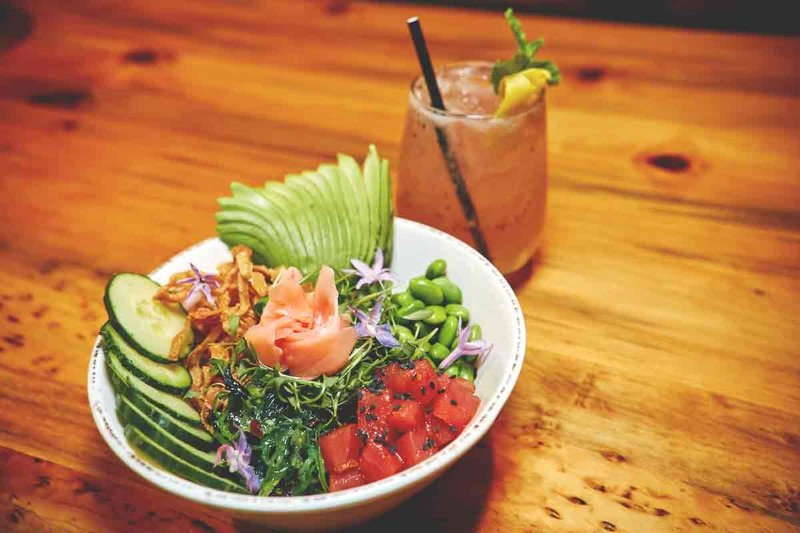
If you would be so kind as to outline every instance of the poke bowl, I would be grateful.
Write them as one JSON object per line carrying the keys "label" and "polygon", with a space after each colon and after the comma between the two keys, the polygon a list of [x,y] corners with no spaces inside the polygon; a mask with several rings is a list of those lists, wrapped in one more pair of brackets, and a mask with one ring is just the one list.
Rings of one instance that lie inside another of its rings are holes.
{"label": "poke bowl", "polygon": [[[163,491],[215,508],[224,509],[241,520],[260,523],[273,528],[299,530],[325,530],[342,528],[368,520],[396,506],[431,483],[474,446],[489,430],[512,391],[522,367],[526,348],[524,317],[515,294],[500,272],[485,258],[468,245],[445,233],[425,225],[390,215],[388,219],[391,225],[383,242],[391,252],[392,298],[399,294],[435,260],[447,267],[447,277],[463,291],[463,303],[471,315],[466,321],[481,324],[483,338],[491,341],[491,351],[481,351],[477,375],[470,376],[470,389],[477,398],[468,418],[456,428],[455,424],[444,425],[454,433],[446,442],[427,438],[421,450],[431,449],[411,462],[398,447],[399,441],[386,442],[381,434],[381,453],[393,453],[391,460],[403,466],[381,476],[369,475],[366,464],[366,450],[359,445],[361,465],[349,473],[358,473],[358,482],[352,482],[353,476],[341,477],[337,466],[331,471],[330,455],[324,446],[316,461],[321,465],[319,474],[324,490],[298,495],[285,491],[269,492],[264,490],[265,477],[254,476],[256,484],[251,491],[245,468],[236,471],[242,475],[208,473],[208,478],[232,487],[192,481],[185,471],[198,469],[177,458],[172,462],[161,455],[162,448],[141,436],[129,417],[152,411],[161,413],[159,401],[130,402],[126,395],[132,384],[125,381],[129,365],[115,366],[115,361],[124,355],[115,346],[113,335],[107,336],[105,328],[123,330],[117,324],[126,320],[122,311],[115,321],[114,303],[106,291],[106,306],[111,317],[94,346],[89,363],[88,397],[93,418],[101,435],[112,450],[129,468]],[[156,285],[167,284],[190,265],[195,272],[213,272],[220,263],[232,260],[230,242],[211,237],[184,250],[150,273],[149,277]],[[243,457],[249,462],[251,450],[246,438],[251,438],[255,455],[261,453],[252,434],[261,434],[262,429],[239,420],[241,427],[238,434],[242,448],[237,448],[234,437],[222,442],[214,430],[216,461],[231,465],[230,473]],[[429,394],[450,394],[447,406],[457,404],[447,384],[467,381],[450,373],[448,382],[441,371],[451,359],[457,358],[460,344],[457,337],[453,342],[453,351],[440,366],[436,384],[431,377]],[[424,361],[417,349],[403,364],[391,363],[398,372],[419,372]],[[292,373],[292,366],[270,370],[261,351],[252,350],[256,368],[263,373],[284,376],[283,372]],[[359,403],[358,430],[355,422],[348,425],[367,444],[367,435],[361,430],[362,414],[368,421],[371,414]],[[360,337],[365,335],[366,313],[352,309],[359,321],[354,327]],[[184,421],[179,429],[187,434],[190,442],[198,437],[212,441],[195,429],[186,430]],[[457,334],[466,345],[466,330],[459,319]],[[121,336],[120,343],[141,346],[127,334]],[[399,353],[407,345],[392,339],[395,352]],[[230,386],[229,377],[218,387],[228,394]],[[289,274],[281,273],[271,287],[276,287]],[[433,405],[420,400],[428,417]],[[433,328],[426,338],[434,339],[440,328]],[[202,457],[214,457],[210,444]],[[343,320],[342,330],[351,329],[348,319]],[[273,295],[266,305],[276,305],[277,296]],[[154,365],[149,354],[142,365]],[[238,318],[228,326],[235,331],[239,322]],[[384,374],[386,366],[375,370],[376,376]],[[179,397],[190,403],[190,392]],[[162,423],[154,414],[153,428]],[[261,323],[266,321],[267,310],[261,312]],[[393,325],[391,331],[398,338],[398,326]],[[137,376],[137,362],[129,367]],[[382,295],[377,303],[379,317]],[[362,394],[359,390],[356,401],[361,402]],[[430,315],[416,312],[416,318]],[[166,435],[167,440],[181,435]],[[403,397],[393,389],[395,398]],[[319,443],[330,433],[326,430]],[[144,380],[160,388],[161,384]],[[141,352],[147,352],[146,341]],[[170,367],[180,364],[176,359]],[[130,380],[140,382],[134,375]],[[409,405],[413,394],[408,394]]]}

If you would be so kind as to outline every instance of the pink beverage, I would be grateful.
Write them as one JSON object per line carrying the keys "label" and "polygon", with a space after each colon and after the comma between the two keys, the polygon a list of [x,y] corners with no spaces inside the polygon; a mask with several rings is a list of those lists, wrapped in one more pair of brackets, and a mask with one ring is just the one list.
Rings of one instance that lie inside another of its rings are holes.
{"label": "pink beverage", "polygon": [[547,183],[546,152],[546,109],[544,93],[532,105],[504,118],[493,118],[499,101],[491,85],[492,64],[488,62],[466,62],[448,66],[436,75],[447,111],[431,108],[423,78],[419,78],[412,83],[399,166],[397,208],[400,215],[441,229],[480,249],[475,228],[465,215],[464,198],[458,192],[444,156],[440,139],[443,132],[449,153],[456,163],[475,212],[475,218],[490,259],[504,275],[514,273],[526,265],[539,245],[545,218]]}

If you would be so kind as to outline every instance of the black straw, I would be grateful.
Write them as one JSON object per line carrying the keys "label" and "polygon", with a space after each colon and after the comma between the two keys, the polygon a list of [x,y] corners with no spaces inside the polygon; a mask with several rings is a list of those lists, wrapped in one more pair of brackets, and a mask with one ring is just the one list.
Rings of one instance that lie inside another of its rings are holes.
{"label": "black straw", "polygon": [[[439,146],[446,163],[449,173],[472,237],[479,252],[486,257],[490,258],[488,247],[480,226],[478,216],[456,159],[450,150],[445,131],[437,125],[435,129]],[[411,17],[407,22],[432,105],[435,109],[446,111],[418,17]]]}
{"label": "black straw", "polygon": [[419,64],[422,71],[429,94],[432,106],[437,109],[441,110],[445,110],[445,108],[441,94],[422,30],[418,17],[411,17],[407,22],[409,29],[415,48]]}

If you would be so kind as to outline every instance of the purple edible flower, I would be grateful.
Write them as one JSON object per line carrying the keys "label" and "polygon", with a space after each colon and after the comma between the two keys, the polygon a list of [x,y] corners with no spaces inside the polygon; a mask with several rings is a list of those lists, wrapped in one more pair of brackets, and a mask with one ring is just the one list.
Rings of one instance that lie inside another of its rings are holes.
{"label": "purple edible flower", "polygon": [[355,327],[356,333],[361,337],[373,337],[383,346],[389,348],[395,348],[402,345],[392,334],[388,323],[378,324],[381,316],[381,311],[383,298],[381,297],[370,311],[369,315],[358,309],[352,309],[357,319]]}
{"label": "purple edible flower", "polygon": [[236,471],[242,476],[246,483],[247,490],[254,494],[259,491],[261,483],[259,478],[250,464],[252,450],[246,438],[244,431],[240,431],[238,442],[232,445],[224,444],[219,447],[217,451],[215,466],[219,465],[222,459],[223,452],[231,474]]}
{"label": "purple edible flower", "polygon": [[192,288],[183,302],[184,309],[189,310],[197,305],[199,302],[201,294],[204,295],[208,303],[213,306],[217,306],[211,290],[213,288],[219,287],[220,283],[217,277],[212,274],[203,274],[192,262],[190,265],[191,269],[195,275],[178,280],[174,283],[180,284],[193,283]]}
{"label": "purple edible flower", "polygon": [[493,345],[483,340],[477,340],[469,341],[470,329],[469,323],[461,330],[461,321],[459,318],[459,332],[458,343],[454,350],[439,364],[439,369],[443,370],[450,367],[459,357],[477,355],[479,364],[483,362],[491,350]]}
{"label": "purple edible flower", "polygon": [[382,249],[378,248],[375,253],[373,265],[371,267],[362,261],[355,259],[350,260],[355,269],[344,269],[343,272],[350,274],[354,274],[360,278],[356,285],[356,289],[360,289],[362,286],[383,281],[394,281],[394,278],[389,269],[383,267],[384,258]]}

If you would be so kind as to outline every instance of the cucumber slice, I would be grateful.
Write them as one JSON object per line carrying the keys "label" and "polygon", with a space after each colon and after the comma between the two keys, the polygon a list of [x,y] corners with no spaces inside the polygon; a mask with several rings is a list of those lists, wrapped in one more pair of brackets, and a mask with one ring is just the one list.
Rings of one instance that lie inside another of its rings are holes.
{"label": "cucumber slice", "polygon": [[108,366],[111,372],[112,382],[116,391],[128,395],[136,394],[145,397],[148,401],[164,410],[165,412],[178,419],[192,424],[199,425],[201,421],[198,412],[185,401],[179,397],[159,390],[149,385],[134,375],[122,365],[117,356],[106,346],[105,353]]}
{"label": "cucumber slice", "polygon": [[215,442],[212,436],[198,424],[193,425],[174,417],[149,401],[144,397],[129,388],[116,377],[112,375],[112,382],[118,394],[125,397],[145,415],[159,426],[163,428],[170,434],[192,446],[201,450],[212,450],[215,446]]}
{"label": "cucumber slice", "polygon": [[140,354],[130,346],[120,334],[110,323],[105,323],[100,332],[108,348],[129,371],[143,381],[156,388],[166,392],[183,394],[191,385],[192,381],[190,374],[180,363],[166,364],[158,363]]}
{"label": "cucumber slice", "polygon": [[[121,273],[112,276],[105,289],[104,302],[110,321],[123,338],[140,353],[158,362],[169,363],[174,361],[169,359],[170,348],[174,338],[184,328],[186,321],[186,313],[177,305],[169,306],[152,298],[160,287],[158,283],[143,275],[132,273]],[[179,355],[182,359],[188,353],[194,337],[190,332],[186,344]]]}
{"label": "cucumber slice", "polygon": [[126,396],[117,395],[117,413],[124,425],[129,424],[134,426],[154,442],[177,457],[193,465],[210,472],[214,467],[215,456],[212,452],[199,450],[191,445],[181,440],[159,425],[134,405]]}
{"label": "cucumber slice", "polygon": [[203,470],[177,457],[145,435],[142,431],[132,425],[126,425],[125,434],[130,444],[168,471],[195,483],[219,490],[241,493],[247,492],[242,486],[229,480]]}

